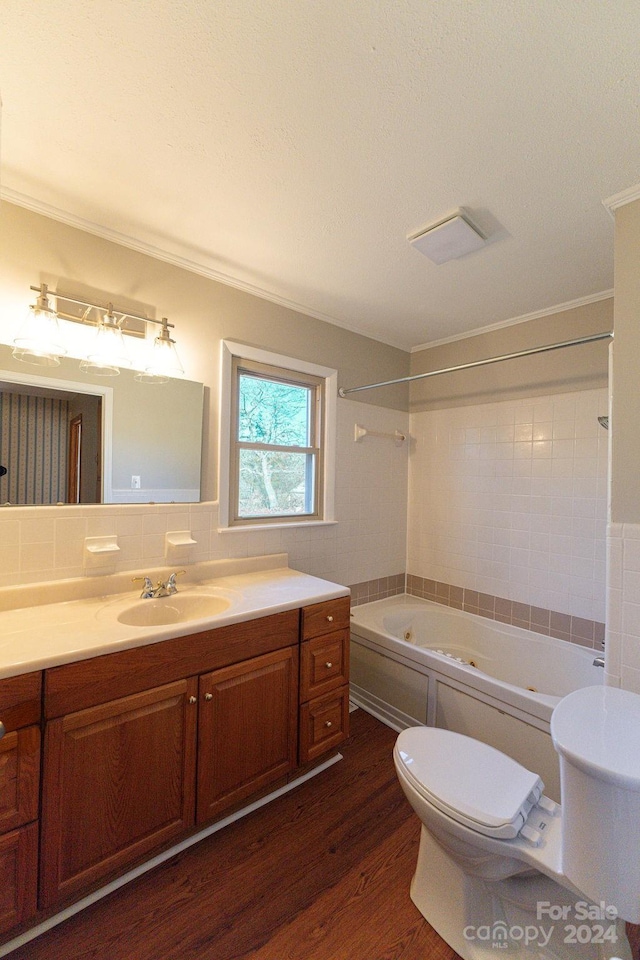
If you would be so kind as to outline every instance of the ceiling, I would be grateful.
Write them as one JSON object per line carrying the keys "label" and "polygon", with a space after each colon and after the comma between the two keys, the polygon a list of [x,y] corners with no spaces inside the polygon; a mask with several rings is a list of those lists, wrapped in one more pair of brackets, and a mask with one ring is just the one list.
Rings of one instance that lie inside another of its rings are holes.
{"label": "ceiling", "polygon": [[[640,2],[633,0],[279,0],[2,0],[0,7],[0,89],[2,97],[2,191],[5,198],[34,207],[149,252],[157,252],[234,285],[404,349],[602,294],[613,287],[613,220],[601,201],[640,182]],[[489,239],[483,249],[437,267],[411,246],[406,238],[462,207]]]}

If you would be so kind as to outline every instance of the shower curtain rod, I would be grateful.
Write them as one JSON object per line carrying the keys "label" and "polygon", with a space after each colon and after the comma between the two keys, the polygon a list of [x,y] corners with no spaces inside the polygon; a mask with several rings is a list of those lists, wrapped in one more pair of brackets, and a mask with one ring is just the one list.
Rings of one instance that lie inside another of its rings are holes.
{"label": "shower curtain rod", "polygon": [[527,356],[596,341],[613,338],[613,332],[605,332],[533,348],[525,349],[517,352],[465,363],[441,369],[385,381],[355,387],[338,389],[338,395],[343,398],[352,393],[381,387],[410,382],[439,375],[473,368],[498,362]]}

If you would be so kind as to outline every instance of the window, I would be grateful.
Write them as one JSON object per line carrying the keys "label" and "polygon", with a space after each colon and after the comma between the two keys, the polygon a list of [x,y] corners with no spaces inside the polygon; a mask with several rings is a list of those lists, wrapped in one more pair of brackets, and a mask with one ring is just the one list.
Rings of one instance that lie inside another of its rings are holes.
{"label": "window", "polygon": [[335,371],[236,344],[223,342],[220,503],[222,525],[229,526],[301,522],[332,521],[332,476],[335,408]]}

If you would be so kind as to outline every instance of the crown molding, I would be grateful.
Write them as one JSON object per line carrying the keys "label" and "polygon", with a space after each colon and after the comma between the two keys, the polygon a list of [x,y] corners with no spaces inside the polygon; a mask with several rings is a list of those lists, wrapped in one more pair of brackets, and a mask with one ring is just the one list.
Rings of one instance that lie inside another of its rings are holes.
{"label": "crown molding", "polygon": [[412,347],[410,352],[412,353],[481,335],[499,330],[522,323],[552,315],[600,301],[613,298],[615,292],[611,289],[588,296],[570,301],[537,311],[459,334],[433,341],[428,342]]}
{"label": "crown molding", "polygon": [[0,190],[0,200],[5,201],[127,248],[134,251],[180,268],[295,312],[333,325],[367,338],[407,352],[406,346],[392,339],[381,340],[373,336],[355,323],[349,323],[318,311],[314,311],[299,303],[278,295],[258,286],[224,273],[203,261],[195,260],[156,246],[129,235],[118,232],[102,224],[82,218],[69,212],[9,188],[3,186]]}
{"label": "crown molding", "polygon": [[627,204],[640,199],[640,183],[602,201],[605,207],[613,218],[615,210]]}

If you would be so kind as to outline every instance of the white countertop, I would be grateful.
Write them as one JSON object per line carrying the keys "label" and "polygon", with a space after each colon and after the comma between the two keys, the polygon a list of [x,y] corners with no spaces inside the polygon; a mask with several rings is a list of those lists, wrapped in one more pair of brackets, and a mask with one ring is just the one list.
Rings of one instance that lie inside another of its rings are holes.
{"label": "white countertop", "polygon": [[[131,574],[110,578],[94,578],[2,590],[0,595],[0,678],[11,676],[195,633],[217,627],[254,619],[298,607],[350,595],[348,588],[294,570],[286,566],[286,554],[272,557],[195,564],[178,583],[179,594],[217,592],[231,601],[226,610],[212,617],[152,627],[127,626],[116,619],[120,612],[138,601],[140,586],[131,584]],[[115,586],[120,587],[120,592],[94,592]],[[56,602],[44,602],[57,595],[61,598]],[[167,577],[167,572],[162,570],[159,577]],[[154,581],[158,571],[150,571]],[[31,604],[25,604],[31,595]]]}

